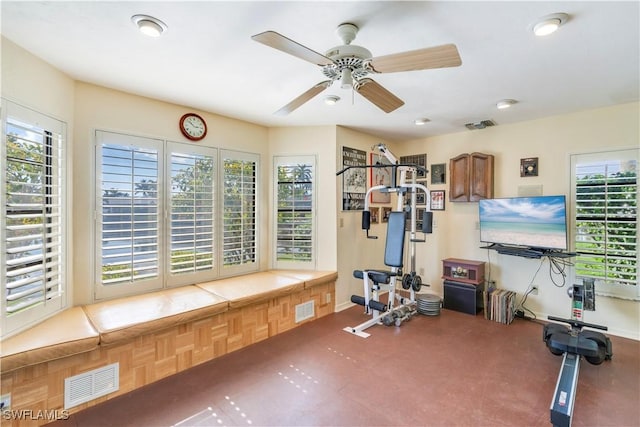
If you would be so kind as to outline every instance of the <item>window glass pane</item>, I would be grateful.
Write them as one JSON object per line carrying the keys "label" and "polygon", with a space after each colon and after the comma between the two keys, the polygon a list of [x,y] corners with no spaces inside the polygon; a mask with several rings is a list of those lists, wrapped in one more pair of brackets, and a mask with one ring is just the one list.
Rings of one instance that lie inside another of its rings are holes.
{"label": "window glass pane", "polygon": [[256,263],[256,178],[257,164],[256,160],[242,160],[237,158],[231,153],[225,153],[223,161],[223,189],[224,193],[223,216],[223,265],[226,267],[252,264]]}
{"label": "window glass pane", "polygon": [[101,172],[102,179],[100,184],[102,221],[101,226],[101,281],[103,285],[111,285],[156,277],[159,275],[158,243],[159,221],[158,179],[159,175],[158,151],[154,149],[105,143],[100,146]]}
{"label": "window glass pane", "polygon": [[63,140],[62,135],[8,116],[5,123],[6,135],[2,162],[3,166],[2,187],[4,199],[2,242],[4,253],[2,257],[2,279],[4,298],[4,314],[9,318],[19,313],[23,313],[40,306],[62,295],[63,253],[62,199],[63,195],[62,183]]}
{"label": "window glass pane", "polygon": [[595,159],[591,156],[578,156],[574,159],[575,183],[575,249],[577,253],[575,268],[577,277],[587,277],[596,279],[596,286],[616,294],[626,295],[629,286],[637,287],[638,279],[637,271],[638,249],[637,201],[638,197],[637,160],[613,153]]}
{"label": "window glass pane", "polygon": [[170,255],[170,270],[172,274],[181,274],[213,269],[214,263],[214,218],[213,175],[214,161],[213,157],[199,154],[186,154],[173,152],[171,156],[170,166],[171,170],[170,219],[171,248]]}
{"label": "window glass pane", "polygon": [[281,164],[277,166],[277,234],[276,239],[277,243],[276,254],[277,261],[286,261],[309,262],[313,261],[313,180],[314,176],[313,163]]}

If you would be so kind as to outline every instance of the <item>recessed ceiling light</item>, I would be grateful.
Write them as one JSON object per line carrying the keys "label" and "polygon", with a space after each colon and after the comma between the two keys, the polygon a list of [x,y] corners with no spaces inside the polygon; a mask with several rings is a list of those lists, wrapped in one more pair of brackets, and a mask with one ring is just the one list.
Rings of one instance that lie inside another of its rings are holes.
{"label": "recessed ceiling light", "polygon": [[419,126],[424,125],[429,122],[430,122],[430,119],[426,118],[422,118],[414,120],[414,124]]}
{"label": "recessed ceiling light", "polygon": [[553,14],[547,15],[538,20],[538,22],[534,25],[533,30],[536,36],[545,36],[550,34],[554,32],[563,24],[568,20],[569,16],[564,13],[557,13]]}
{"label": "recessed ceiling light", "polygon": [[335,105],[340,99],[340,97],[333,95],[329,95],[324,98],[324,101],[326,105]]}
{"label": "recessed ceiling light", "polygon": [[137,26],[140,32],[148,36],[153,37],[158,37],[164,33],[168,28],[166,24],[156,18],[146,15],[139,14],[131,17],[132,22]]}
{"label": "recessed ceiling light", "polygon": [[499,109],[506,109],[517,103],[517,101],[512,99],[504,99],[502,100],[501,100],[496,103],[496,107]]}

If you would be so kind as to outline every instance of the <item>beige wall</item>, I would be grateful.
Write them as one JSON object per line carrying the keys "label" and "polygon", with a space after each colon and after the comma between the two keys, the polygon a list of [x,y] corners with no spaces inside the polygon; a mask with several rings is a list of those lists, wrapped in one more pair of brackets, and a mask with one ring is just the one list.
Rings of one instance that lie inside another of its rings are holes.
{"label": "beige wall", "polygon": [[[518,186],[542,185],[544,195],[566,195],[570,199],[570,154],[626,147],[638,147],[640,139],[639,131],[640,115],[638,102],[508,125],[429,138],[400,144],[401,150],[397,155],[428,153],[428,163],[447,163],[447,185],[430,186],[430,189],[446,189],[448,198],[449,169],[447,160],[459,154],[476,151],[495,155],[495,197],[518,196]],[[441,260],[450,257],[469,259],[490,262],[491,280],[496,280],[498,287],[509,289],[522,295],[540,265],[540,261],[498,254],[494,252],[480,249],[477,203],[452,203],[447,200],[446,210],[433,212],[436,226],[426,245],[420,245],[418,252],[419,265],[425,269],[425,280],[432,284],[432,290],[442,295]],[[585,312],[585,321],[609,326],[610,333],[640,339],[640,303],[600,296],[596,299],[596,312]],[[547,315],[570,317],[570,300],[566,293],[567,286],[558,289],[549,279],[549,263],[545,262],[535,280],[540,289],[538,296],[530,295],[526,305],[540,317],[546,319]],[[522,178],[519,172],[520,158],[539,157],[539,176]],[[573,283],[573,268],[568,270],[567,284]]]}
{"label": "beige wall", "polygon": [[[93,165],[93,133],[96,128],[184,142],[177,126],[177,120],[188,108],[75,81],[7,40],[2,38],[2,96],[67,122],[70,160],[67,173],[74,184],[69,193],[69,215],[72,263],[69,267],[68,283],[73,292],[75,305],[91,301],[93,239],[92,235]],[[336,289],[336,305],[338,309],[348,307],[351,294],[362,294],[361,284],[352,277],[352,270],[383,266],[384,225],[373,225],[371,233],[381,236],[378,240],[368,240],[360,227],[361,213],[341,211],[341,179],[334,174],[341,166],[341,146],[361,149],[369,153],[372,145],[386,141],[342,127],[268,128],[200,111],[207,120],[210,128],[208,136],[201,144],[259,153],[261,157],[260,212],[268,212],[261,216],[260,233],[261,269],[268,268],[271,262],[269,251],[272,225],[272,159],[274,155],[315,155],[318,160],[318,269],[339,271]],[[569,154],[615,147],[637,147],[639,139],[638,102],[613,107],[475,131],[470,131],[388,145],[396,156],[427,153],[429,163],[447,163],[450,158],[464,152],[480,151],[496,155],[496,196],[515,196],[522,185],[542,185],[544,194],[569,194]],[[488,261],[491,266],[491,277],[502,287],[523,293],[539,265],[537,261],[500,255],[480,249],[476,203],[451,203],[447,201],[445,211],[434,212],[435,228],[425,243],[417,245],[417,269],[433,292],[442,294],[441,276],[441,260],[450,256]],[[611,333],[639,339],[640,303],[600,297],[597,303],[597,312],[586,312],[585,321],[608,325]],[[548,279],[548,264],[544,264],[536,279],[541,291],[537,297],[530,296],[528,306],[542,318],[549,314],[568,318],[570,301],[563,288],[556,288]],[[540,173],[538,177],[519,178],[519,160],[525,157],[539,157]],[[448,190],[447,185],[431,187]],[[567,282],[573,280],[571,270]]]}

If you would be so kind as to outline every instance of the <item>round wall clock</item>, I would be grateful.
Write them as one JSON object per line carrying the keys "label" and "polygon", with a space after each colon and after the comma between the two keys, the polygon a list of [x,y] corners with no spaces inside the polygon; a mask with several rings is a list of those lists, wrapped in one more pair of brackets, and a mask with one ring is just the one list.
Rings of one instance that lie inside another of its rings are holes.
{"label": "round wall clock", "polygon": [[197,141],[201,140],[206,136],[207,130],[207,126],[205,120],[200,116],[194,113],[187,113],[182,116],[180,120],[179,125],[181,131],[185,137],[193,141]]}

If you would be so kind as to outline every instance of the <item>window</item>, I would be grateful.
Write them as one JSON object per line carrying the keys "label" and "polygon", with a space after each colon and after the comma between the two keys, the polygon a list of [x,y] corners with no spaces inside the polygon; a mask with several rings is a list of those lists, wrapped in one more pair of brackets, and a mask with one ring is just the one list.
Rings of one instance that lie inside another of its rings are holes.
{"label": "window", "polygon": [[201,280],[211,279],[215,271],[214,230],[214,179],[216,167],[215,162],[216,150],[212,148],[185,144],[169,143],[170,157],[169,164],[170,170],[169,219],[170,237],[169,285],[195,283]]}
{"label": "window", "polygon": [[[96,192],[98,211],[96,226],[96,295],[97,299],[144,292],[165,287],[184,285],[215,279],[223,266],[225,275],[243,273],[257,268],[256,235],[257,212],[256,207],[257,155],[225,151],[221,153],[223,168],[218,172],[218,149],[192,144],[185,144],[102,131],[96,131],[96,158],[97,172]],[[222,215],[217,215],[218,204],[216,194],[222,194]],[[221,230],[219,237],[216,230]]]}
{"label": "window", "polygon": [[162,236],[160,230],[162,214],[162,194],[159,188],[162,169],[162,141],[107,132],[96,131],[97,174],[98,178],[96,191],[98,212],[96,232],[98,236],[96,265],[100,266],[98,270],[96,296],[99,298],[137,291],[146,291],[162,287],[161,260]]}
{"label": "window", "polygon": [[223,191],[224,196],[223,205],[223,230],[222,247],[223,265],[225,273],[236,271],[241,268],[248,269],[257,269],[256,209],[257,205],[257,197],[256,190],[258,155],[228,151],[222,151]]}
{"label": "window", "polygon": [[600,153],[572,155],[574,215],[575,224],[576,278],[594,278],[597,292],[625,298],[640,298],[638,282],[638,265],[639,257],[638,242],[639,232],[637,220],[638,214],[638,149]]}
{"label": "window", "polygon": [[305,264],[311,269],[315,264],[314,244],[315,240],[314,211],[314,186],[315,158],[307,156],[298,158],[286,157],[279,157],[275,159],[275,196],[277,211],[275,222],[276,238],[275,264],[277,268],[282,268],[290,264]]}
{"label": "window", "polygon": [[1,226],[2,231],[0,265],[2,280],[2,329],[4,334],[16,331],[64,308],[66,248],[66,228],[64,210],[65,197],[64,155],[66,127],[64,123],[12,103],[2,100],[2,118],[4,141],[0,150],[0,159],[2,174],[0,178]]}

